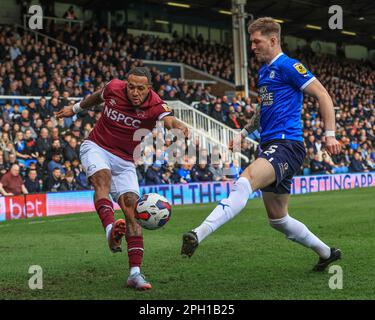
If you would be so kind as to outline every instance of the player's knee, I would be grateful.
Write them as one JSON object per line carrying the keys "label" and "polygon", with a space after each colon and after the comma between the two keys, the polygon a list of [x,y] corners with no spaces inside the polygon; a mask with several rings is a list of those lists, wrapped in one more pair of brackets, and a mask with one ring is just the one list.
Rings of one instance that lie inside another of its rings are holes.
{"label": "player's knee", "polygon": [[129,208],[135,208],[136,203],[138,199],[138,195],[132,192],[128,192],[121,196],[123,197],[125,206]]}
{"label": "player's knee", "polygon": [[247,178],[249,181],[253,191],[257,190],[258,188],[257,186],[255,173],[253,167],[252,169],[251,166],[245,170],[241,176]]}
{"label": "player's knee", "polygon": [[111,173],[107,170],[101,170],[96,173],[91,177],[91,181],[96,191],[97,190],[109,190],[111,185]]}

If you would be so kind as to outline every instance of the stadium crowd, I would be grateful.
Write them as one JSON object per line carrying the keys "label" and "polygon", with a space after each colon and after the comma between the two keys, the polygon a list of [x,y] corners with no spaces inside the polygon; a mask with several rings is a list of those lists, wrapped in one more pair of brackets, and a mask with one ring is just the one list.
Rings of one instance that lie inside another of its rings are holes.
{"label": "stadium crowd", "polygon": [[[119,32],[110,32],[104,28],[87,30],[83,36],[73,29],[66,29],[57,37],[78,47],[80,53],[76,54],[73,49],[64,45],[47,42],[36,42],[31,35],[18,33],[10,27],[4,25],[0,30],[0,95],[10,95],[43,96],[39,99],[23,101],[15,98],[0,101],[0,191],[3,195],[23,193],[25,188],[30,192],[90,189],[79,161],[79,144],[86,138],[101,115],[100,105],[71,119],[56,119],[55,113],[69,103],[69,97],[84,97],[99,89],[112,78],[124,79],[128,70],[135,66],[143,65],[141,58],[184,62],[228,80],[232,79],[233,66],[230,62],[230,49],[206,44],[200,39],[175,39],[171,42],[147,37],[132,37]],[[307,154],[301,174],[310,174],[344,172],[363,172],[375,170],[375,115],[374,100],[375,70],[368,65],[321,56],[304,51],[295,53],[324,84],[333,98],[337,111],[337,133],[345,151],[339,156],[332,158],[326,153],[324,147],[323,124],[319,115],[317,103],[309,97],[304,98],[303,109],[304,137],[307,149]],[[155,91],[165,100],[180,100],[189,104],[198,101],[194,107],[233,128],[240,129],[254,114],[257,103],[253,98],[231,97],[216,97],[212,95],[209,87],[205,88],[195,83],[189,84],[181,79],[174,79],[152,67],[153,84]],[[182,183],[235,179],[242,171],[240,164],[209,160],[213,155],[208,154],[208,161],[197,164],[196,159],[186,159],[182,165],[169,165],[163,152],[157,156],[156,150],[152,148],[143,162],[137,163],[137,172],[141,184]],[[251,56],[249,65],[250,87],[255,90],[257,64]],[[254,146],[244,140],[241,151],[252,161],[255,157]],[[256,131],[251,137],[256,139],[259,135]],[[166,147],[172,142],[166,140]],[[44,96],[52,96],[49,101]]]}

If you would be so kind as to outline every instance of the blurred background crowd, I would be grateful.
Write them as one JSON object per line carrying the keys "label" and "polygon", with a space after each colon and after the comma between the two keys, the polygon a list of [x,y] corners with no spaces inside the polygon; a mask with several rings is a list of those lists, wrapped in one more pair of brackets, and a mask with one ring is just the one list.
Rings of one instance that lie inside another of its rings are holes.
{"label": "blurred background crowd", "polygon": [[[70,119],[57,119],[55,115],[63,106],[73,103],[69,98],[86,96],[103,87],[105,83],[114,78],[125,79],[126,74],[133,66],[143,66],[142,59],[182,62],[229,81],[233,81],[234,66],[231,47],[209,44],[202,39],[180,38],[176,35],[173,40],[164,40],[157,37],[127,35],[122,31],[91,27],[81,30],[67,27],[62,30],[51,31],[53,36],[78,48],[78,53],[65,45],[55,44],[45,41],[37,42],[30,35],[19,32],[8,26],[0,26],[0,95],[21,96],[42,96],[38,99],[0,99],[0,191],[3,195],[30,192],[76,190],[91,189],[79,161],[79,148],[101,115],[101,105]],[[314,54],[307,48],[302,48],[294,52],[285,52],[302,61],[319,79],[327,89],[333,99],[336,108],[337,136],[343,147],[343,153],[332,158],[325,150],[324,125],[321,119],[317,102],[308,96],[304,97],[302,117],[307,154],[300,175],[329,173],[366,172],[375,171],[375,69],[370,63],[349,61],[342,58]],[[254,97],[229,96],[214,97],[209,86],[204,87],[196,83],[188,83],[182,79],[174,79],[169,75],[152,67],[153,88],[165,100],[180,100],[235,129],[241,129],[252,117],[258,102]],[[165,152],[150,148],[147,160],[137,163],[137,173],[141,185],[211,181],[220,181],[236,179],[248,163],[228,162],[216,155],[214,161],[210,161],[213,151],[203,150],[195,140],[194,147],[207,155],[208,161],[197,161],[198,157],[186,158],[183,164],[178,165],[168,164]],[[251,55],[249,61],[250,90],[256,90],[258,64]],[[245,140],[240,151],[252,161],[256,156],[256,147]],[[259,138],[259,133],[255,132],[249,137],[255,140]],[[173,141],[166,141],[166,147]]]}

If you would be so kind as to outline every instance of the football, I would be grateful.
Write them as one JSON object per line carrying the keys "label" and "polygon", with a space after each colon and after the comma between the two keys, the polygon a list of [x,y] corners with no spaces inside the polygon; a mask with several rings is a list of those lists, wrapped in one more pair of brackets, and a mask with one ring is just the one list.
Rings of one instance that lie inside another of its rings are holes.
{"label": "football", "polygon": [[157,229],[165,225],[169,220],[171,216],[171,205],[166,198],[158,194],[154,193],[148,193],[150,194],[145,194],[137,200],[136,211],[136,217],[137,221],[142,227],[146,229],[153,230]]}

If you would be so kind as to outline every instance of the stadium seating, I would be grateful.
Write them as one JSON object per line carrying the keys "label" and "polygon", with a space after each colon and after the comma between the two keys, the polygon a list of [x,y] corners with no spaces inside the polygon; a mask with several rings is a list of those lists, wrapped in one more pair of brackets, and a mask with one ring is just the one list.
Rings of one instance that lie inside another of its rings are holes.
{"label": "stadium seating", "polygon": [[[1,113],[0,124],[2,128],[0,143],[1,147],[0,170],[3,175],[14,162],[24,163],[22,174],[26,176],[30,168],[30,163],[34,161],[40,182],[44,183],[52,175],[46,168],[54,153],[61,153],[63,157],[60,161],[63,173],[74,172],[76,189],[90,188],[76,159],[66,157],[70,141],[75,138],[78,142],[77,151],[82,140],[86,137],[101,114],[99,106],[95,111],[82,113],[79,120],[56,121],[54,114],[69,102],[68,98],[83,97],[102,88],[105,83],[114,77],[123,79],[130,68],[143,65],[142,59],[181,62],[232,82],[234,70],[230,47],[207,44],[201,40],[188,38],[168,40],[147,36],[135,37],[116,30],[88,28],[80,32],[74,28],[54,33],[56,39],[68,41],[79,49],[78,56],[61,44],[52,44],[45,41],[37,43],[31,35],[16,32],[10,26],[0,26],[0,95],[23,96],[51,96],[56,98],[50,100],[40,99],[0,99]],[[290,54],[304,62],[326,87],[333,99],[337,110],[337,135],[345,149],[342,155],[328,159],[324,147],[323,124],[320,118],[318,104],[307,95],[304,100],[302,117],[304,126],[304,137],[307,148],[312,148],[313,154],[318,154],[321,162],[325,156],[327,173],[347,173],[357,151],[364,171],[375,171],[375,110],[374,106],[375,68],[368,63],[360,63],[312,53],[308,51],[301,51]],[[209,90],[195,83],[188,83],[182,79],[174,79],[152,67],[153,84],[156,91],[165,100],[180,100],[207,114],[216,120],[227,124],[234,129],[238,129],[248,122],[254,112],[257,101],[244,97],[214,97]],[[249,73],[251,89],[255,90],[256,77],[259,66],[250,55],[249,60]],[[161,178],[163,183],[180,182],[184,178],[178,175],[179,167],[174,167],[171,174]],[[146,181],[145,176],[151,164],[142,163],[137,168],[140,181]],[[254,150],[245,146],[242,151],[250,160],[255,158]],[[308,160],[302,174],[311,174]],[[46,138],[41,137],[43,126],[48,128]],[[256,139],[260,136],[256,131],[251,138]],[[31,156],[37,150],[40,157]]]}

